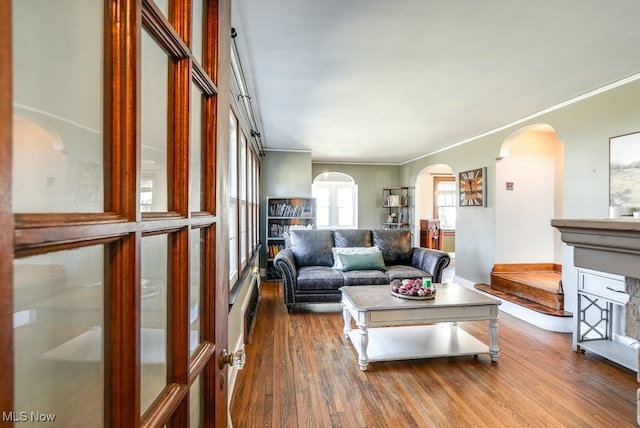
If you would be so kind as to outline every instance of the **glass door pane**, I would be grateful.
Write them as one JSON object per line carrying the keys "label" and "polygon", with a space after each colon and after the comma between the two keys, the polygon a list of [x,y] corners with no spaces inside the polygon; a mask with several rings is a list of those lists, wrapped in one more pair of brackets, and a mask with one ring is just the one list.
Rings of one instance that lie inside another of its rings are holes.
{"label": "glass door pane", "polygon": [[14,0],[12,4],[13,16],[13,175],[12,189],[14,212],[103,212],[102,84],[102,56],[103,8],[101,0]]}
{"label": "glass door pane", "polygon": [[103,246],[93,246],[18,259],[14,261],[14,344],[15,410],[20,421],[36,425],[41,422],[54,422],[58,426],[102,426],[103,406],[103,384],[104,362],[102,349],[103,313],[103,286],[102,282]]}
{"label": "glass door pane", "polygon": [[202,200],[201,196],[202,176],[202,133],[202,109],[203,97],[197,85],[192,84],[191,89],[192,93],[191,98],[190,153],[191,158],[190,169],[190,191],[189,208],[191,212],[197,211],[201,211]]}
{"label": "glass door pane", "polygon": [[199,377],[195,380],[190,389],[189,403],[190,411],[190,428],[197,428],[201,426],[200,420],[201,398],[201,376],[197,376]]}
{"label": "glass door pane", "polygon": [[189,345],[191,354],[196,349],[200,342],[200,325],[201,321],[200,317],[201,303],[201,259],[202,255],[201,248],[201,229],[194,229],[191,231],[190,258],[190,279],[189,298],[190,306],[189,310],[190,332]]}
{"label": "glass door pane", "polygon": [[168,2],[171,0],[154,0],[154,2],[158,8],[165,16],[166,17],[168,17]]}
{"label": "glass door pane", "polygon": [[162,49],[146,31],[142,31],[142,50],[141,67],[142,71],[141,92],[141,114],[142,168],[140,176],[140,212],[166,212],[168,208],[167,143],[168,93],[168,70],[169,58]]}
{"label": "glass door pane", "polygon": [[203,28],[203,0],[194,0],[192,4],[192,43],[191,50],[195,59],[202,65]]}
{"label": "glass door pane", "polygon": [[168,243],[167,235],[158,235],[143,238],[141,254],[142,259],[141,270],[141,350],[140,354],[141,392],[140,396],[141,414],[145,412],[166,385],[167,356],[166,347],[167,315],[167,265]]}

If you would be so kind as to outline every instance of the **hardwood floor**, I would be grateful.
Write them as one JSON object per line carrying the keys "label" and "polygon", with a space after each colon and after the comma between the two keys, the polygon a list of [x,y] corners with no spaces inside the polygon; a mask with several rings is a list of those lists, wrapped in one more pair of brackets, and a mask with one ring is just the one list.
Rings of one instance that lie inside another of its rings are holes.
{"label": "hardwood floor", "polygon": [[[488,356],[446,358],[370,363],[367,373],[359,370],[355,348],[342,335],[343,321],[340,305],[312,305],[289,315],[283,302],[281,282],[263,282],[257,318],[251,344],[246,346],[247,364],[238,375],[230,408],[234,428],[257,427],[572,427],[636,427],[636,391],[639,386],[634,372],[591,354],[574,353],[571,348],[571,335],[542,330],[504,313],[500,314],[500,359],[493,364]],[[465,322],[457,325],[488,344],[487,322]]]}

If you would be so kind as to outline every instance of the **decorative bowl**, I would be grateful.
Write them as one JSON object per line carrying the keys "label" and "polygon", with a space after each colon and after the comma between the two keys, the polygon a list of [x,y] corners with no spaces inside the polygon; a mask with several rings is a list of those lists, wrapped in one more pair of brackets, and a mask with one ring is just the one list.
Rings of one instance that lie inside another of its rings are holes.
{"label": "decorative bowl", "polygon": [[401,298],[413,300],[429,300],[435,298],[437,289],[432,285],[427,288],[423,288],[421,278],[414,278],[416,279],[393,280],[390,285],[392,295]]}

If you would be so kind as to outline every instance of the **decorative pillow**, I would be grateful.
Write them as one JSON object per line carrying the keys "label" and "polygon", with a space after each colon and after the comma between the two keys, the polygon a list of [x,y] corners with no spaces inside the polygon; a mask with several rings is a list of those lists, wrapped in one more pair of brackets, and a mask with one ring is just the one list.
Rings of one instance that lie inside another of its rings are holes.
{"label": "decorative pillow", "polygon": [[379,250],[378,252],[365,254],[338,254],[342,264],[342,268],[341,271],[345,272],[359,270],[378,270],[382,271],[386,270],[382,254]]}
{"label": "decorative pillow", "polygon": [[333,268],[340,270],[342,269],[342,265],[338,254],[368,254],[378,252],[380,251],[378,247],[372,246],[368,247],[333,247],[332,250],[333,254],[334,262]]}

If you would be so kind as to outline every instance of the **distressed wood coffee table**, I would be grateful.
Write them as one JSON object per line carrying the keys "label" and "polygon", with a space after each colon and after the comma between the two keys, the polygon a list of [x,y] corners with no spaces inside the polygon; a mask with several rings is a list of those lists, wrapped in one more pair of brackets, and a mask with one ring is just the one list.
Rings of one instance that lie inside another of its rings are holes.
{"label": "distressed wood coffee table", "polygon": [[[354,345],[358,354],[358,362],[361,370],[366,371],[369,362],[380,361],[486,354],[490,354],[491,360],[496,362],[499,355],[498,340],[498,306],[500,301],[453,283],[435,284],[437,291],[436,298],[431,300],[412,300],[396,297],[391,294],[389,285],[345,286],[341,288],[344,320],[344,334]],[[484,344],[457,326],[458,321],[488,320],[489,346]],[[352,330],[352,320],[355,320],[358,330]]]}

